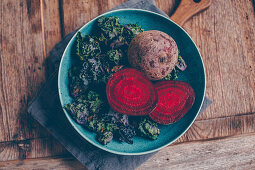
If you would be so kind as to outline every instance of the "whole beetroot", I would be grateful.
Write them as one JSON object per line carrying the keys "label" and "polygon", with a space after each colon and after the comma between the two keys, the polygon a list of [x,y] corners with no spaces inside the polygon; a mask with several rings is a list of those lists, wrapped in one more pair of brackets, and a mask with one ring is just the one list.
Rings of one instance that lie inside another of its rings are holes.
{"label": "whole beetroot", "polygon": [[159,80],[163,78],[169,74],[174,68],[177,63],[178,59],[178,48],[175,41],[167,34],[163,32],[155,30],[146,31],[139,34],[132,40],[129,46],[128,53],[128,59],[130,64],[134,67],[145,73],[149,80]]}

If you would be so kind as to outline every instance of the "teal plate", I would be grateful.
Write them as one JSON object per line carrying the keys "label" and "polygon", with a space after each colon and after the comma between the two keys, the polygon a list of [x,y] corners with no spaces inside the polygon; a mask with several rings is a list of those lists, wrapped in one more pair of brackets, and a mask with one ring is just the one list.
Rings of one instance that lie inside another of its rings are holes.
{"label": "teal plate", "polygon": [[[87,130],[75,122],[68,113],[64,110],[65,115],[72,125],[81,136],[94,145],[102,149],[116,154],[127,155],[139,155],[153,152],[162,149],[176,140],[182,135],[184,134],[194,121],[200,110],[205,94],[205,73],[202,58],[196,46],[188,34],[183,29],[166,17],[146,10],[128,9],[122,9],[109,12],[103,14],[90,21],[79,30],[83,35],[92,33],[96,26],[97,19],[101,16],[116,16],[120,18],[120,24],[128,24],[132,23],[140,25],[145,30],[159,30],[164,32],[173,37],[177,44],[181,55],[184,59],[188,66],[186,70],[180,73],[178,80],[184,81],[189,83],[195,91],[196,97],[194,104],[187,114],[177,122],[173,124],[165,126],[165,125],[160,126],[161,133],[158,138],[159,139],[153,141],[139,137],[134,137],[134,141],[133,144],[121,143],[113,140],[108,144],[104,146],[97,142],[95,138],[96,134]],[[58,81],[59,95],[62,106],[73,101],[69,95],[68,82],[68,70],[72,64],[72,55],[74,55],[74,50],[75,34],[67,46],[62,57],[59,69]]]}

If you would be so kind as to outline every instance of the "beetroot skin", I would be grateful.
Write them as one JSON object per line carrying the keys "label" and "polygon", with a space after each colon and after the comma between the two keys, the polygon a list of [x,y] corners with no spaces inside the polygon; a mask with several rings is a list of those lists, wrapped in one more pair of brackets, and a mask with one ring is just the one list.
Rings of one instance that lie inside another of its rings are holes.
{"label": "beetroot skin", "polygon": [[158,96],[158,104],[156,108],[153,112],[150,113],[150,117],[156,122],[158,123],[167,125],[175,122],[182,118],[189,110],[192,106],[194,102],[195,98],[195,94],[194,91],[191,86],[187,83],[180,81],[160,81],[162,82],[157,82],[154,86],[156,89]]}
{"label": "beetroot skin", "polygon": [[109,80],[106,87],[106,92],[109,104],[110,104],[111,108],[117,112],[124,114],[135,116],[142,116],[148,114],[154,110],[158,102],[158,98],[156,90],[151,82],[146,78],[144,74],[136,70],[137,69],[128,68],[119,71],[112,76]]}
{"label": "beetroot skin", "polygon": [[145,74],[149,80],[159,80],[163,78],[169,74],[173,70],[176,65],[178,61],[178,48],[176,43],[172,37],[165,33],[161,31],[155,30],[151,30],[149,31],[145,31],[137,35],[131,42],[129,46],[128,53],[128,58],[129,62],[132,67],[136,68]]}

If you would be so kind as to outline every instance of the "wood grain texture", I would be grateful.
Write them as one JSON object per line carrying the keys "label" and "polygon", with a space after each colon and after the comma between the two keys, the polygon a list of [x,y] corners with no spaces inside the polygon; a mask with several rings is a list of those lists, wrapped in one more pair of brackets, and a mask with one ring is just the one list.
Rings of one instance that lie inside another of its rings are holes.
{"label": "wood grain texture", "polygon": [[16,141],[2,142],[0,144],[0,161],[15,160],[23,160],[29,158],[38,158],[51,156],[66,155],[70,155],[69,153],[58,141],[51,137],[44,137],[46,138],[41,138],[25,140]]}
{"label": "wood grain texture", "polygon": [[201,0],[197,2],[196,2],[193,0],[182,0],[178,7],[171,17],[170,19],[176,23],[181,26],[183,26],[184,23],[194,15],[204,10],[209,7],[212,3],[212,0]]}
{"label": "wood grain texture", "polygon": [[[224,1],[214,0],[212,6],[201,14],[196,15],[184,25],[185,30],[189,33],[200,49],[206,69],[207,83],[207,95],[213,100],[213,104],[203,113],[186,133],[172,145],[164,149],[143,165],[140,169],[183,169],[187,168],[200,169],[208,167],[214,169],[228,168],[254,169],[254,155],[250,150],[254,148],[255,116],[255,47],[255,23],[254,6],[250,0],[228,0]],[[79,0],[75,1],[63,0],[5,0],[0,2],[0,123],[0,162],[0,169],[31,169],[35,167],[39,169],[79,169],[84,168],[73,157],[49,158],[42,158],[60,155],[68,155],[67,151],[44,129],[26,113],[27,102],[34,96],[45,79],[46,69],[45,60],[54,46],[61,38],[61,34],[65,35],[83,25],[91,19],[115,6],[127,0]],[[169,14],[173,12],[180,0],[156,0],[156,5]],[[235,137],[233,136],[247,134],[243,136]],[[63,12],[60,16],[59,10]]]}
{"label": "wood grain texture", "polygon": [[47,57],[48,56],[50,51],[61,39],[61,30],[60,15],[59,8],[60,8],[59,4],[59,0],[40,0],[41,2],[41,18],[42,22],[43,32],[42,31],[44,41],[45,57]]}
{"label": "wood grain texture", "polygon": [[198,119],[207,119],[247,113],[255,113],[254,86],[255,79],[254,72],[255,66],[254,61],[255,51],[253,47],[255,46],[254,36],[255,30],[255,16],[252,1],[246,0],[245,1],[237,0],[233,1],[229,0],[224,1],[214,0],[211,6],[201,14],[195,16],[184,25],[185,30],[190,34],[200,50],[205,65],[207,81],[207,86],[206,93],[213,101],[213,103]]}
{"label": "wood grain texture", "polygon": [[0,169],[5,170],[9,169],[16,170],[29,170],[27,169],[35,170],[39,170],[37,169],[43,170],[52,169],[71,170],[86,170],[86,168],[79,162],[74,158],[69,156],[70,157],[58,158],[59,157],[51,158],[44,158],[32,159],[20,160],[4,162],[0,162]]}
{"label": "wood grain texture", "polygon": [[[89,21],[97,16],[126,1],[127,0],[94,0],[96,1],[84,0],[73,1],[67,0],[61,0],[62,1],[63,15],[63,27],[64,35],[66,35],[71,32],[77,29],[85,24]],[[174,0],[167,0],[169,1],[161,0],[156,0],[156,5],[160,8],[165,12],[170,14],[176,4]]]}
{"label": "wood grain texture", "polygon": [[74,1],[66,0],[62,0],[63,16],[63,27],[64,35],[65,35],[77,29],[82,26],[86,23],[100,14],[124,2],[126,1],[124,0],[112,0],[114,1],[106,0],[108,1],[102,0],[94,0],[96,1],[84,0]]}
{"label": "wood grain texture", "polygon": [[230,136],[238,135],[247,133],[251,133],[255,132],[255,113],[253,114],[243,115],[226,117],[222,118],[218,118],[205,120],[198,120],[194,122],[194,123],[188,131],[180,138],[175,143],[179,143],[191,141],[204,141],[211,140],[219,138],[224,138]]}
{"label": "wood grain texture", "polygon": [[27,115],[26,110],[27,101],[33,96],[35,95],[43,80],[45,71],[43,64],[45,58],[43,54],[42,25],[41,21],[40,4],[40,0],[30,1],[15,1],[7,0],[5,1],[1,1],[1,40],[2,38],[1,49],[2,55],[0,61],[0,111],[0,132],[1,136],[0,141],[8,141],[14,139],[25,139],[35,135],[36,123]]}
{"label": "wood grain texture", "polygon": [[7,0],[5,1],[1,1],[1,20],[0,24],[1,32],[1,42],[0,75],[0,141],[24,140],[31,138],[48,136],[48,132],[44,129],[40,127],[38,123],[31,118],[27,113],[27,105],[30,99],[35,96],[41,85],[45,80],[45,61],[50,51],[61,38],[60,29],[60,23],[58,9],[58,0],[51,1],[47,0],[23,0],[17,1]]}
{"label": "wood grain texture", "polygon": [[[254,151],[255,143],[254,144],[255,137],[255,133],[247,135],[242,135],[218,140],[214,140],[207,142],[191,142],[183,143],[176,145],[172,145],[160,151],[154,156],[136,169],[139,170],[152,170],[156,169],[163,170],[174,169],[179,170],[202,169],[255,169],[255,155]],[[63,169],[71,170],[80,169],[85,169],[77,160],[72,157],[66,157],[50,158],[27,159],[21,161],[19,160],[0,162],[0,168],[3,169]]]}
{"label": "wood grain texture", "polygon": [[155,156],[140,166],[137,170],[152,170],[157,169],[162,170],[173,169],[177,170],[204,169],[255,169],[255,155],[254,151],[255,143],[255,134],[251,134],[249,135],[243,135],[225,139],[219,140],[215,140],[207,142],[190,142],[171,146],[158,152]]}
{"label": "wood grain texture", "polygon": [[[179,139],[173,145],[186,142],[197,141],[208,141],[225,138],[229,136],[233,136],[248,133],[253,133],[255,128],[255,114],[250,114],[252,115],[247,115],[233,116],[225,118],[220,118],[205,120],[200,120],[196,121],[186,133]],[[64,147],[52,137],[49,137],[23,140],[19,141],[15,141],[5,142],[0,143],[0,160],[4,161],[11,160],[15,160],[19,159],[19,160],[27,158],[38,158],[42,157],[55,156],[65,154],[69,154]]]}

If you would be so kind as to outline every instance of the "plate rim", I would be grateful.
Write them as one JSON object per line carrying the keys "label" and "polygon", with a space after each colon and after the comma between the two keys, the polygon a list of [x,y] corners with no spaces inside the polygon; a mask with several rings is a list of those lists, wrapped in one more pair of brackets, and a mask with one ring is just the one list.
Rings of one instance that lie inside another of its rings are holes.
{"label": "plate rim", "polygon": [[[123,9],[118,9],[109,11],[99,15],[88,22],[78,29],[77,31],[70,40],[65,48],[65,49],[61,57],[61,60],[59,65],[58,76],[58,90],[59,98],[63,112],[65,113],[65,115],[72,126],[79,134],[80,135],[90,143],[95,146],[105,151],[116,154],[121,155],[142,155],[152,153],[160,150],[168,146],[174,142],[182,136],[190,127],[194,122],[199,114],[201,108],[204,101],[206,88],[206,77],[204,63],[200,52],[197,46],[193,40],[187,32],[181,27],[173,21],[170,18],[158,13],[151,11],[142,9],[130,8],[127,8]],[[82,133],[80,131],[72,122],[71,119],[72,119],[65,109],[63,108],[64,102],[62,98],[62,96],[60,86],[60,77],[63,59],[70,44],[76,36],[79,31],[102,16],[112,13],[117,12],[119,11],[138,11],[148,13],[162,17],[166,19],[182,30],[190,39],[195,46],[197,50],[201,60],[204,75],[204,79],[203,96],[198,110],[195,117],[194,118],[189,125],[181,134],[176,137],[170,142],[155,149],[149,150],[150,151],[136,152],[121,152],[112,150],[105,147],[92,141]]]}

